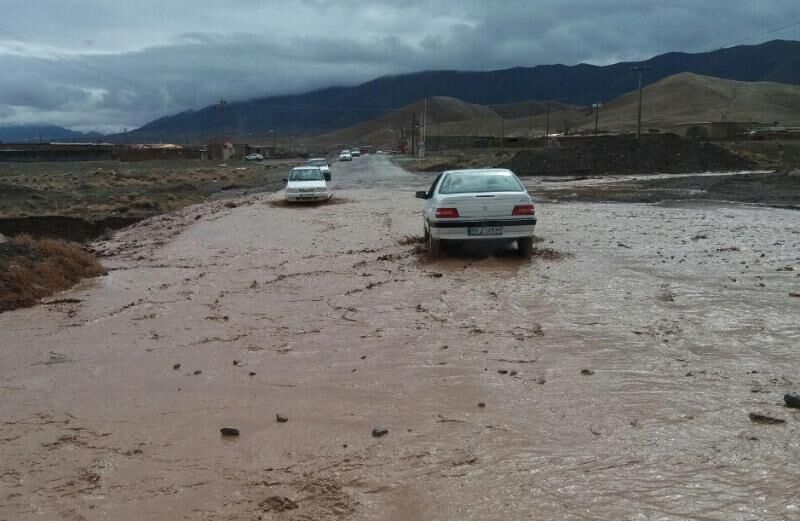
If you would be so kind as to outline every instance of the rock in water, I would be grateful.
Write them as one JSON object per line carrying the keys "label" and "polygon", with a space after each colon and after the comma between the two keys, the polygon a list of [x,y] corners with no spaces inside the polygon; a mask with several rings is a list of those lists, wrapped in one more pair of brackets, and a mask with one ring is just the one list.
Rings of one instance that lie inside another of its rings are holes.
{"label": "rock in water", "polygon": [[792,392],[784,395],[784,402],[787,407],[796,408],[800,408],[800,392]]}
{"label": "rock in water", "polygon": [[755,413],[750,413],[749,416],[750,420],[755,423],[766,424],[770,425],[783,424],[785,423],[785,420]]}
{"label": "rock in water", "polygon": [[239,429],[235,428],[228,427],[224,427],[220,429],[221,435],[226,436],[239,436],[240,432]]}
{"label": "rock in water", "polygon": [[276,421],[279,423],[284,423],[288,422],[288,418],[285,416],[280,414],[276,414]]}
{"label": "rock in water", "polygon": [[381,437],[387,435],[389,431],[388,430],[387,428],[378,426],[379,427],[375,427],[372,431],[372,436],[375,437]]}

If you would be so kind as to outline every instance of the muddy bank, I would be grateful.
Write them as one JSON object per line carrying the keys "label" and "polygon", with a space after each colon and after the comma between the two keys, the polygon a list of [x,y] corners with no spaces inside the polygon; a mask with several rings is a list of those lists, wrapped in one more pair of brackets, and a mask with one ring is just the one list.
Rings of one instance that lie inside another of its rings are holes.
{"label": "muddy bank", "polygon": [[757,164],[715,144],[690,141],[673,136],[645,136],[640,143],[629,137],[610,137],[567,148],[531,149],[520,151],[511,159],[496,166],[510,169],[521,176],[624,175],[654,173],[687,173],[713,171],[738,171],[755,169]]}
{"label": "muddy bank", "polygon": [[551,200],[623,202],[634,203],[657,203],[671,201],[724,201],[759,204],[781,208],[800,209],[800,173],[783,173],[749,173],[708,176],[701,175],[654,179],[638,179],[630,181],[591,184],[593,179],[577,180],[572,187],[564,187],[562,183],[555,189],[550,188],[546,181],[531,188],[542,197]]}
{"label": "muddy bank", "polygon": [[145,217],[121,217],[115,216],[92,220],[87,220],[75,217],[57,216],[44,216],[9,218],[0,218],[0,232],[6,236],[27,235],[37,238],[60,238],[75,242],[87,242],[95,239],[106,233],[134,224]]}
{"label": "muddy bank", "polygon": [[95,257],[77,244],[60,240],[19,237],[0,244],[0,313],[22,307],[34,306],[40,299],[55,293],[67,289],[84,278],[95,277],[104,273],[104,268]]}
{"label": "muddy bank", "polygon": [[281,160],[254,164],[242,162],[219,163],[184,160],[177,161],[149,161],[138,163],[123,163],[112,161],[81,163],[0,163],[0,232],[12,235],[26,233],[36,236],[59,237],[76,241],[93,240],[107,229],[113,230],[145,218],[167,213],[212,198],[234,197],[246,191],[271,191],[279,188],[292,163]]}

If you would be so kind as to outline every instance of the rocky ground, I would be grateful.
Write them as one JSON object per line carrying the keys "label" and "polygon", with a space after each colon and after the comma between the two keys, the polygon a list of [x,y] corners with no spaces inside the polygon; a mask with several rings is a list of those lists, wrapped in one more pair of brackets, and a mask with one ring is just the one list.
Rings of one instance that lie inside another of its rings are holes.
{"label": "rocky ground", "polygon": [[469,249],[432,263],[419,254],[420,203],[412,194],[430,181],[392,166],[384,157],[366,157],[334,167],[335,204],[306,207],[283,205],[278,195],[250,194],[232,202],[212,201],[146,220],[94,246],[110,273],[31,309],[0,314],[0,520],[323,519],[791,519],[800,516],[796,485],[800,477],[800,411],[783,407],[783,394],[800,386],[799,315],[800,234],[796,211],[729,204],[685,203],[666,205],[587,203],[538,203],[540,254],[529,263],[501,251],[489,256]]}

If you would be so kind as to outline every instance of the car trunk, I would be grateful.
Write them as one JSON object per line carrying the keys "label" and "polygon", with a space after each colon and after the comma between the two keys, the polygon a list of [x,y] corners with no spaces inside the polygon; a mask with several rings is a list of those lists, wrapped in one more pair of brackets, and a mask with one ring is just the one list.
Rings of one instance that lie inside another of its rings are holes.
{"label": "car trunk", "polygon": [[491,192],[487,193],[443,195],[439,206],[443,208],[456,208],[460,218],[493,218],[510,217],[515,206],[522,204],[529,204],[529,199],[525,194],[517,192]]}

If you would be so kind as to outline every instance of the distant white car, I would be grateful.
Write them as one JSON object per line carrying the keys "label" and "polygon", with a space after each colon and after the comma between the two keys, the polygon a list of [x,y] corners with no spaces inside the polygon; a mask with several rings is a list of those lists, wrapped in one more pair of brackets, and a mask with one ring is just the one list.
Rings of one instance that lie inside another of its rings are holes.
{"label": "distant white car", "polygon": [[348,150],[344,150],[340,153],[339,157],[339,161],[352,161],[352,156],[350,151]]}
{"label": "distant white car", "polygon": [[352,157],[360,157],[361,155],[360,149],[356,148],[350,150],[350,152]]}
{"label": "distant white car", "polygon": [[286,180],[285,197],[287,201],[321,201],[331,199],[332,193],[328,188],[323,175],[319,168],[306,166],[293,168]]}
{"label": "distant white car", "polygon": [[258,153],[251,153],[253,154],[246,155],[243,160],[250,161],[260,161],[264,160],[264,156],[262,154]]}
{"label": "distant white car", "polygon": [[314,166],[320,168],[326,181],[331,181],[331,174],[330,167],[326,158],[311,158],[306,163],[307,166]]}
{"label": "distant white car", "polygon": [[425,240],[431,256],[435,257],[440,254],[443,241],[461,241],[488,240],[512,242],[516,241],[520,255],[530,258],[533,248],[533,235],[537,221],[533,200],[515,174],[508,169],[474,169],[446,171],[437,176],[429,191],[416,192],[416,197],[426,200],[423,215]]}

